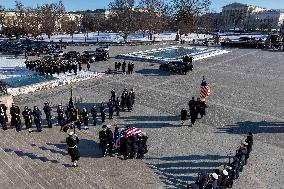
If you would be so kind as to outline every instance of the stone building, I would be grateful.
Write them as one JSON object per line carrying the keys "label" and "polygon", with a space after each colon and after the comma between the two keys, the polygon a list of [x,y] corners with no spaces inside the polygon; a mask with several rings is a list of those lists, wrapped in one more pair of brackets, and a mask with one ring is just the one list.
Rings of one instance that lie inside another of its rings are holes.
{"label": "stone building", "polygon": [[249,21],[252,14],[258,13],[264,11],[268,10],[267,9],[257,6],[252,5],[248,5],[239,3],[233,3],[228,5],[227,5],[222,8],[222,14],[224,26],[225,28],[223,29],[245,29],[246,26]]}

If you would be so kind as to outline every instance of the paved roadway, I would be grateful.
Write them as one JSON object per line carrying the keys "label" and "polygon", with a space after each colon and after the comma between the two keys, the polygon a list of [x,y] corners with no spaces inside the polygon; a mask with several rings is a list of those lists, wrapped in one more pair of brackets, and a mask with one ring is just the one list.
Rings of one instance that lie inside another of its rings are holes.
{"label": "paved roadway", "polygon": [[[194,181],[198,172],[210,172],[214,169],[221,168],[228,160],[228,156],[233,155],[248,131],[253,131],[255,140],[252,153],[248,163],[233,188],[248,189],[278,189],[283,188],[284,182],[283,176],[284,146],[284,99],[283,95],[284,79],[283,52],[273,52],[254,49],[231,49],[231,53],[210,58],[205,60],[194,62],[194,72],[188,75],[181,75],[159,71],[158,64],[143,62],[135,62],[135,72],[132,76],[119,74],[109,75],[99,79],[82,82],[74,85],[74,95],[83,99],[80,107],[107,102],[112,88],[121,93],[124,88],[134,88],[137,94],[137,99],[134,109],[131,113],[125,112],[111,121],[106,122],[121,127],[128,124],[138,127],[147,132],[149,139],[149,152],[144,160],[130,160],[124,161],[114,157],[100,158],[98,147],[98,132],[101,124],[96,128],[91,127],[89,131],[78,132],[81,139],[80,149],[82,154],[79,169],[73,169],[68,166],[70,161],[63,142],[66,134],[57,132],[60,128],[46,129],[41,133],[28,134],[27,131],[20,133],[10,130],[6,132],[0,131],[1,139],[0,149],[1,173],[1,181],[3,188],[112,188],[184,188],[188,182]],[[179,125],[179,114],[182,107],[187,108],[187,103],[190,98],[199,94],[200,82],[204,74],[212,87],[212,94],[208,100],[208,114],[193,127]],[[15,101],[22,109],[24,105],[42,107],[45,101],[51,102],[55,108],[58,103],[67,103],[69,99],[69,86],[54,89],[16,97]],[[111,57],[123,53],[156,48],[152,46],[140,46],[136,47],[111,47]],[[93,64],[91,69],[101,72],[114,65],[115,58],[105,62],[98,62]],[[81,51],[92,47],[68,47]]]}

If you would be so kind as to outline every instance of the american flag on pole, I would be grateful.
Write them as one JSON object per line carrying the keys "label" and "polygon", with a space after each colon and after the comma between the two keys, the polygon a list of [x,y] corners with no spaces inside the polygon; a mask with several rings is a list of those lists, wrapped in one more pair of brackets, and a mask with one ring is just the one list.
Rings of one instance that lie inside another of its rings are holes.
{"label": "american flag on pole", "polygon": [[205,80],[202,80],[201,86],[200,97],[201,99],[205,99],[206,98],[211,94],[211,90],[209,86]]}

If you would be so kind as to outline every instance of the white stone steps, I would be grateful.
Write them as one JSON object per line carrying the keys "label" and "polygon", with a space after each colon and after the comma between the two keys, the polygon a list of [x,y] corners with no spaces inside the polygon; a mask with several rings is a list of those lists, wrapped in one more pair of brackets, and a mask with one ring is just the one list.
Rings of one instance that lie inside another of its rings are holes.
{"label": "white stone steps", "polygon": [[[66,181],[71,174],[72,177],[72,172],[67,172],[65,167],[59,163],[56,166],[52,163],[46,162],[42,162],[36,159],[34,160],[28,157],[24,157],[25,160],[31,162],[32,164],[36,164],[34,168],[34,169],[40,171],[37,173],[40,177],[40,173],[44,179],[49,185],[45,187],[57,188],[60,187],[60,184],[65,187],[69,186],[69,187],[73,188],[71,184],[72,183],[66,182]],[[29,152],[33,152],[35,155],[44,157],[54,160],[50,155],[50,154],[52,154],[40,149],[32,147],[26,140],[28,140],[34,143],[37,143],[37,141],[34,141],[32,137],[24,137],[22,134],[24,133],[16,133],[16,131],[14,137],[19,139],[22,143],[22,147]],[[56,178],[50,182],[49,182],[48,178],[51,178],[49,177]],[[27,133],[31,135],[33,133]],[[64,182],[64,184],[63,184],[59,182]],[[78,183],[80,184],[80,180]],[[24,132],[26,131],[21,131]]]}
{"label": "white stone steps", "polygon": [[[38,180],[42,182],[39,184],[37,184],[38,179],[36,179],[37,175],[36,173],[43,170],[41,165],[37,165],[36,162],[29,158],[21,157],[17,155],[14,151],[12,151],[8,153],[3,150],[6,154],[5,158],[7,161],[9,163],[17,165],[20,170],[26,174],[22,174],[22,176],[27,175],[29,175],[29,179],[31,180],[33,185],[40,185],[45,188],[45,187],[49,187],[52,185],[49,183],[45,180]],[[19,151],[17,150],[24,150],[25,148],[22,144],[18,143],[16,139],[14,138],[10,138],[10,136],[8,132],[2,133],[0,131],[0,137],[5,140],[0,140],[0,143],[2,147],[6,145],[8,149]],[[11,167],[16,171],[18,170],[15,166]],[[23,146],[23,149],[19,148]],[[27,170],[32,170],[32,172],[30,171]]]}
{"label": "white stone steps", "polygon": [[[72,169],[71,167],[71,172],[69,168],[67,177],[62,177],[62,175],[60,176],[61,178],[60,179],[56,177],[57,178],[55,179],[60,181],[65,178],[65,180],[70,178],[77,177],[75,176],[80,177],[80,180],[75,182],[79,183],[77,184],[84,184],[85,188],[88,186],[90,188],[92,188],[93,185],[97,183],[93,182],[91,178],[87,178],[86,175],[87,175],[91,176],[84,171],[83,172],[85,173],[80,173],[83,171],[76,171],[75,175],[73,174],[72,173]],[[63,163],[67,164],[71,164],[71,161],[69,156],[64,156],[60,154],[56,153],[50,153],[47,151],[42,150],[38,148],[33,148],[30,150],[36,150],[37,152],[45,157],[52,157],[49,159],[59,159],[61,162],[64,161]],[[27,148],[31,148],[28,143],[30,143],[26,141],[29,141],[36,144],[39,146],[43,146],[46,145],[46,141],[41,140],[42,135],[39,135],[36,137],[37,141],[33,140],[32,139],[32,142],[30,137],[24,137],[20,139],[24,140],[27,143],[29,147]],[[52,142],[50,139],[52,139],[54,137],[63,137],[61,136],[56,136],[50,133],[47,135],[51,136],[49,135],[53,136],[48,138],[49,140],[48,142]],[[62,167],[67,170],[67,168],[62,165],[63,166],[60,165],[59,167]],[[36,133],[27,133],[27,135],[31,135]],[[49,148],[51,147],[49,146],[44,146]],[[54,167],[54,165],[50,164],[52,167]],[[91,185],[87,183],[89,183],[94,183]],[[89,182],[84,182],[85,180]],[[82,180],[82,183],[79,181]],[[48,131],[49,129],[45,130]],[[59,166],[55,167],[57,168]]]}

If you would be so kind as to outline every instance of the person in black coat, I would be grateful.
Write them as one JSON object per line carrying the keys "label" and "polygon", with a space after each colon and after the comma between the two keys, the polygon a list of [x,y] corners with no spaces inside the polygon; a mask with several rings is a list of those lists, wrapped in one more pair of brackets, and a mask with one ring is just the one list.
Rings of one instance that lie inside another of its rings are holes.
{"label": "person in black coat", "polygon": [[105,122],[106,114],[105,110],[104,109],[101,113],[101,117],[102,123]]}
{"label": "person in black coat", "polygon": [[111,92],[111,98],[112,102],[114,102],[116,97],[116,94],[114,88]]}
{"label": "person in black coat", "polygon": [[31,130],[32,124],[32,113],[31,109],[30,109],[26,106],[25,105],[24,111],[22,113],[25,123],[26,127],[30,133],[31,131],[32,133],[32,128]]}
{"label": "person in black coat", "polygon": [[108,103],[109,113],[109,119],[113,119],[112,116],[113,118],[114,109],[112,100],[110,99]]}
{"label": "person in black coat", "polygon": [[[78,129],[81,130],[81,113],[79,109],[77,108],[75,111],[74,123],[76,127],[77,126]],[[76,120],[75,118],[76,116]]]}
{"label": "person in black coat", "polygon": [[181,111],[181,124],[182,126],[185,122],[187,118],[187,110],[184,109],[184,107]]}
{"label": "person in black coat", "polygon": [[126,72],[126,63],[125,60],[122,64],[122,71],[124,75]]}
{"label": "person in black coat", "polygon": [[46,116],[46,118],[47,124],[49,128],[52,128],[52,124],[51,120],[52,116],[51,117],[52,108],[50,107],[48,102],[46,102],[44,107],[43,110]]}
{"label": "person in black coat", "polygon": [[137,136],[136,137],[135,132],[133,132],[129,138],[130,140],[130,145],[131,149],[130,158],[135,159],[137,158],[138,145],[136,144],[138,143]]}
{"label": "person in black coat", "polygon": [[16,107],[15,103],[12,103],[12,106],[10,108],[11,122],[10,124],[12,128],[13,127],[15,126],[16,115],[17,117],[16,112]]}
{"label": "person in black coat", "polygon": [[206,110],[207,106],[205,102],[206,101],[200,101],[200,114],[202,119],[206,114]]}
{"label": "person in black coat", "polygon": [[133,88],[130,90],[131,104],[131,106],[132,108],[135,102],[135,92]]}
{"label": "person in black coat", "polygon": [[125,136],[120,139],[121,140],[120,142],[121,148],[121,152],[124,157],[124,160],[126,160],[130,157],[131,151],[131,142],[129,136],[127,139],[125,135],[124,135]]}
{"label": "person in black coat", "polygon": [[66,142],[68,147],[68,153],[71,157],[71,159],[73,163],[73,167],[77,167],[78,165],[77,163],[80,157],[79,151],[77,145],[79,142],[79,140],[76,134],[73,133],[75,132],[71,132],[67,135],[70,135],[66,138]]}
{"label": "person in black coat", "polygon": [[102,113],[105,109],[105,107],[103,101],[100,105],[100,113]]}
{"label": "person in black coat", "polygon": [[113,151],[114,137],[113,133],[111,129],[111,126],[109,125],[108,124],[106,132],[107,136],[107,152],[111,154]]}
{"label": "person in black coat", "polygon": [[120,112],[120,105],[121,105],[119,97],[118,96],[114,103],[115,105],[115,109],[117,117],[118,116],[121,114],[119,114]]}
{"label": "person in black coat", "polygon": [[130,111],[131,113],[132,107],[131,95],[128,95],[126,99],[126,105],[129,113]]}
{"label": "person in black coat", "polygon": [[42,113],[41,112],[38,108],[37,106],[34,106],[33,114],[34,118],[34,121],[38,132],[41,132],[42,131],[41,124],[41,117]]}
{"label": "person in black coat", "polygon": [[11,126],[15,126],[17,132],[21,131],[21,125],[20,112],[20,108],[13,103],[12,102],[12,107],[10,108],[11,122]]}
{"label": "person in black coat", "polygon": [[81,71],[82,70],[82,66],[81,62],[78,63],[79,67],[79,71]]}
{"label": "person in black coat", "polygon": [[90,68],[90,62],[88,62],[87,65],[87,69],[89,72]]}
{"label": "person in black coat", "polygon": [[97,122],[97,114],[96,105],[94,105],[91,110],[91,112],[93,120],[93,125],[96,126]]}
{"label": "person in black coat", "polygon": [[62,129],[62,127],[64,123],[64,110],[61,104],[59,104],[57,109],[58,119],[58,125],[62,126],[61,127],[61,131]]}
{"label": "person in black coat", "polygon": [[218,178],[219,176],[215,173],[214,173],[210,175],[210,180],[206,187],[207,188],[214,189],[218,189]]}
{"label": "person in black coat", "polygon": [[138,141],[138,145],[137,158],[142,159],[144,158],[144,153],[145,155],[148,151],[147,143],[148,137],[147,137],[145,132],[141,134],[143,135],[141,136],[139,136]]}
{"label": "person in black coat", "polygon": [[[194,97],[192,97],[192,98],[188,103],[189,108],[190,112],[191,112],[192,109],[196,109],[196,102]],[[190,114],[191,114],[191,113],[190,113]]]}
{"label": "person in black coat", "polygon": [[81,113],[84,125],[84,129],[86,129],[87,131],[88,127],[88,120],[89,120],[88,116],[88,112],[86,108],[84,106],[82,113]]}
{"label": "person in black coat", "polygon": [[103,124],[102,129],[99,133],[99,138],[100,142],[99,146],[102,152],[102,154],[105,158],[107,151],[107,131],[106,133],[107,129],[107,127],[108,126],[104,125]]}
{"label": "person in black coat", "polygon": [[0,106],[0,123],[3,129],[3,130],[7,130],[7,117],[5,108],[2,106]]}
{"label": "person in black coat", "polygon": [[192,126],[195,124],[197,117],[198,114],[197,113],[196,106],[195,106],[191,108],[190,113],[191,122]]}

